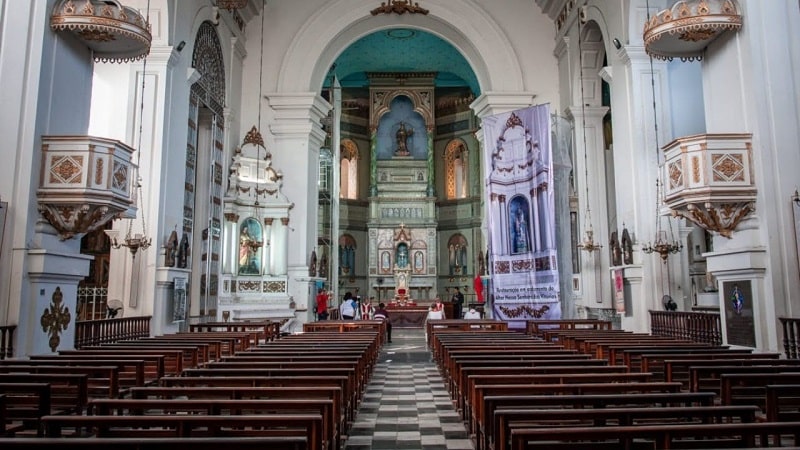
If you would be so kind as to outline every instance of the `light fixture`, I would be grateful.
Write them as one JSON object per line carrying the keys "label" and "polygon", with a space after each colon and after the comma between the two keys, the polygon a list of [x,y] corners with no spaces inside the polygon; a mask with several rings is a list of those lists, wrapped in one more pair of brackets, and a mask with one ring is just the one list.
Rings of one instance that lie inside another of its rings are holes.
{"label": "light fixture", "polygon": [[[147,236],[146,223],[144,215],[144,206],[142,190],[141,162],[144,110],[144,96],[146,84],[146,76],[147,58],[145,57],[142,68],[142,78],[140,98],[138,138],[137,151],[137,178],[134,187],[134,199],[138,193],[138,203],[136,213],[133,217],[129,219],[126,234],[123,242],[119,242],[115,235],[112,240],[111,246],[116,249],[124,247],[129,249],[134,259],[139,250],[146,250],[151,244],[152,238]],[[132,227],[136,215],[138,215],[141,209],[142,229],[142,234],[138,233],[132,234]]]}
{"label": "light fixture", "polygon": [[581,123],[583,142],[585,179],[584,182],[586,193],[584,200],[586,204],[585,219],[586,228],[585,232],[586,236],[582,242],[577,245],[578,248],[591,254],[595,251],[599,251],[603,247],[599,242],[595,242],[591,216],[591,211],[589,203],[588,160],[588,152],[585,121],[585,99],[583,77],[582,40],[582,34],[581,21],[578,22],[578,34],[579,65],[580,67],[579,79],[581,98]]}
{"label": "light fixture", "polygon": [[616,49],[619,50],[622,48],[622,45],[619,39],[618,38],[614,38],[612,41],[613,44]]}
{"label": "light fixture", "polygon": [[[661,180],[661,169],[657,170],[656,185],[655,212],[656,230],[654,240],[642,246],[642,251],[647,254],[658,253],[665,264],[670,255],[680,252],[683,248],[683,244],[674,238],[671,221],[669,228],[669,238],[667,238],[667,233],[662,228],[662,223],[663,217],[659,212],[663,194],[663,186]],[[651,83],[651,90],[653,98],[653,109],[654,131],[656,154],[656,160],[660,167],[660,148],[658,138],[658,127],[657,118],[656,95],[654,78],[653,57],[650,55]]]}

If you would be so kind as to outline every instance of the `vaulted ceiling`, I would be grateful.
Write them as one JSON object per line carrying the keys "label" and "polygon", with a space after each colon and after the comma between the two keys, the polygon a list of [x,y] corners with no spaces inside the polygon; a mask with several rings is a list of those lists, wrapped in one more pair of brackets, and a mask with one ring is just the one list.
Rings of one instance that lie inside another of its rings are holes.
{"label": "vaulted ceiling", "polygon": [[343,87],[367,87],[366,72],[436,72],[436,87],[469,87],[476,96],[480,94],[480,88],[474,72],[464,57],[451,44],[432,34],[422,30],[407,28],[393,28],[375,32],[360,39],[347,48],[335,61],[334,72]]}

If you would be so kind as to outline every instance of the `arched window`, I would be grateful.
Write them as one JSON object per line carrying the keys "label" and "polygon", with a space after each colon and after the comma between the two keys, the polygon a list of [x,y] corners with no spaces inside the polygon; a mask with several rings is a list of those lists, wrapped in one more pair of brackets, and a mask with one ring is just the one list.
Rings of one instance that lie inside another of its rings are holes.
{"label": "arched window", "polygon": [[467,197],[467,174],[468,166],[466,145],[462,140],[459,139],[449,142],[445,150],[445,179],[447,199],[458,199]]}
{"label": "arched window", "polygon": [[359,154],[357,145],[351,139],[344,139],[341,143],[340,178],[340,198],[356,199],[358,190],[358,158]]}

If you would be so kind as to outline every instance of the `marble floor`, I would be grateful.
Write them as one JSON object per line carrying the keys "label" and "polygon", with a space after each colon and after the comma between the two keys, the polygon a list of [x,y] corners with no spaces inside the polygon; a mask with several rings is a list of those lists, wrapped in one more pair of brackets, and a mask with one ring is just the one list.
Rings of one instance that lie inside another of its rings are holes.
{"label": "marble floor", "polygon": [[460,450],[473,450],[474,446],[459,415],[455,410],[439,373],[427,348],[422,329],[395,329],[393,333],[393,343],[385,345],[378,364],[364,396],[354,423],[344,446],[345,450],[390,449]]}

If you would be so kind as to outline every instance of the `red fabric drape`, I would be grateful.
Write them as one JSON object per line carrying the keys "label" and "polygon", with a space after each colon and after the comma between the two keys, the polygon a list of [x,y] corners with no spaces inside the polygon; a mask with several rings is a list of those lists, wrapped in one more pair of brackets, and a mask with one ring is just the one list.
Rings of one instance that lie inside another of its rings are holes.
{"label": "red fabric drape", "polygon": [[476,274],[474,281],[474,290],[476,294],[477,299],[479,303],[483,303],[484,301],[483,288],[483,284],[480,276]]}

